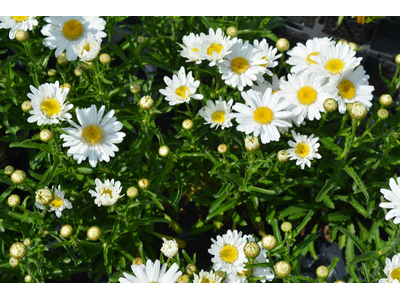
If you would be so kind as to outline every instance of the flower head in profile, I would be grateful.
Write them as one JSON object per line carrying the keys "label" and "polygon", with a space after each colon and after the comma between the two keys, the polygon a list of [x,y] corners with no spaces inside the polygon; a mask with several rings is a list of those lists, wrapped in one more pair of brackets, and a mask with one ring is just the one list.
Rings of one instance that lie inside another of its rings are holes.
{"label": "flower head in profile", "polygon": [[291,148],[287,150],[290,160],[296,160],[296,165],[300,165],[303,170],[305,165],[311,167],[311,161],[314,159],[320,159],[321,155],[318,152],[319,145],[317,136],[315,139],[313,135],[307,137],[306,135],[302,135],[295,133],[292,129],[292,134],[295,141],[288,141],[289,145]]}
{"label": "flower head in profile", "polygon": [[88,32],[87,36],[83,39],[77,44],[71,46],[75,53],[80,59],[81,61],[88,62],[93,61],[98,55],[100,51],[101,47],[101,39],[99,38],[95,39],[92,33]]}
{"label": "flower head in profile", "polygon": [[[58,219],[62,216],[62,211],[65,209],[71,209],[72,205],[70,201],[66,199],[65,198],[65,192],[61,190],[61,186],[59,185],[58,187],[52,186],[53,198],[53,199],[48,206],[50,212],[54,211]],[[44,206],[40,204],[36,201],[35,206],[42,210],[44,209]]]}
{"label": "flower head in profile", "polygon": [[225,56],[231,52],[231,48],[233,44],[237,42],[237,38],[232,39],[228,36],[225,36],[220,27],[215,31],[211,28],[209,29],[209,33],[210,34],[206,35],[202,32],[200,36],[203,41],[202,47],[201,49],[201,53],[204,59],[210,60],[209,66],[215,66],[217,62],[222,63]]}
{"label": "flower head in profile", "polygon": [[198,276],[195,272],[193,275],[194,275],[193,283],[220,283],[222,280],[222,278],[216,275],[212,270],[209,272],[201,270]]}
{"label": "flower head in profile", "polygon": [[385,199],[389,201],[390,202],[383,202],[379,204],[380,207],[389,209],[389,212],[386,214],[385,219],[388,220],[394,218],[394,223],[396,224],[400,224],[400,176],[399,178],[398,176],[397,181],[393,178],[390,179],[389,182],[390,189],[381,189],[380,191],[383,195]]}
{"label": "flower head in profile", "polygon": [[17,31],[22,30],[24,31],[33,30],[33,27],[38,25],[38,21],[36,20],[36,16],[0,16],[0,29],[10,29],[9,33],[9,37],[11,40],[15,38],[15,35]]}
{"label": "flower head in profile", "polygon": [[379,280],[379,283],[400,283],[400,254],[397,254],[392,257],[392,259],[386,258],[386,265],[383,271],[387,277],[388,278],[383,278]]}
{"label": "flower head in profile", "polygon": [[207,101],[207,105],[200,110],[199,113],[205,120],[207,122],[204,124],[211,124],[211,128],[216,127],[217,130],[220,125],[222,129],[228,128],[232,126],[232,122],[233,117],[231,113],[231,108],[233,103],[233,99],[231,99],[227,102],[221,99],[223,98],[219,96],[219,100],[214,101],[210,100]]}
{"label": "flower head in profile", "polygon": [[67,133],[60,136],[64,141],[63,147],[69,147],[66,155],[71,156],[80,164],[84,160],[89,159],[89,162],[92,167],[96,167],[98,161],[104,161],[109,162],[110,158],[115,156],[115,152],[119,151],[119,148],[115,144],[121,143],[126,134],[120,131],[123,127],[122,123],[118,121],[114,116],[114,110],[109,111],[103,118],[105,110],[104,104],[98,111],[95,105],[93,105],[89,108],[82,109],[76,108],[76,114],[79,124],[72,121],[69,123],[74,127],[62,128]]}
{"label": "flower head in profile", "polygon": [[32,93],[28,93],[28,97],[31,101],[32,109],[28,112],[32,115],[27,120],[30,124],[35,122],[39,125],[55,124],[59,124],[59,121],[71,119],[72,117],[68,111],[74,106],[68,103],[66,99],[69,89],[67,88],[63,90],[59,87],[59,82],[57,81],[54,83],[47,83],[40,85],[37,90],[34,86],[30,86],[30,88]]}
{"label": "flower head in profile", "polygon": [[203,56],[202,55],[201,50],[203,42],[203,39],[197,34],[191,33],[187,36],[184,36],[182,40],[184,44],[178,44],[183,49],[179,51],[182,57],[187,58],[186,62],[194,62],[199,65],[202,61]]}
{"label": "flower head in profile", "polygon": [[165,262],[160,269],[160,262],[161,261],[157,260],[153,263],[151,260],[147,260],[146,265],[132,265],[131,268],[135,276],[124,272],[124,277],[120,277],[119,280],[120,283],[176,283],[178,278],[183,274],[179,269],[178,265],[175,263],[167,270],[167,265]]}
{"label": "flower head in profile", "polygon": [[199,94],[195,94],[197,89],[200,85],[200,81],[195,81],[192,75],[191,71],[186,75],[184,67],[181,67],[177,75],[179,76],[173,75],[172,79],[166,76],[164,77],[164,81],[167,86],[165,89],[161,89],[159,92],[165,96],[165,100],[167,100],[171,106],[189,102],[191,98],[198,100],[203,99],[203,95]]}
{"label": "flower head in profile", "polygon": [[120,181],[116,181],[107,179],[102,183],[100,179],[96,178],[95,181],[96,186],[94,190],[89,190],[89,192],[95,199],[95,204],[100,207],[101,205],[106,206],[112,206],[117,202],[119,198],[123,197],[125,195],[121,195],[122,187]]}

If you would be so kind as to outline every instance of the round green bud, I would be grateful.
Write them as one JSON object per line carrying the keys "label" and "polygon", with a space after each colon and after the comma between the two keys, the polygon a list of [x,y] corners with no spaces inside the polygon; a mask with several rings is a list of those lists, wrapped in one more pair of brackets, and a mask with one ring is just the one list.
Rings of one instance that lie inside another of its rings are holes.
{"label": "round green bud", "polygon": [[12,182],[16,184],[20,184],[24,182],[26,178],[26,173],[24,171],[20,170],[16,170],[11,174],[11,178]]}
{"label": "round green bud", "polygon": [[275,273],[279,278],[284,278],[290,275],[291,271],[291,267],[290,263],[289,263],[285,261],[280,261],[276,263],[274,267]]}
{"label": "round green bud", "polygon": [[18,195],[14,194],[8,197],[8,205],[11,207],[15,207],[20,204],[20,197]]}
{"label": "round green bud", "polygon": [[387,119],[389,115],[389,112],[385,109],[381,108],[383,109],[379,109],[377,113],[378,117],[381,119]]}
{"label": "round green bud", "polygon": [[32,275],[29,274],[25,276],[24,281],[27,283],[31,283],[33,279]]}
{"label": "round green bud", "polygon": [[137,42],[140,44],[144,43],[146,40],[146,38],[142,36],[138,36],[137,38]]}
{"label": "round green bud", "polygon": [[277,243],[277,239],[272,235],[266,235],[262,238],[261,243],[262,247],[266,250],[272,250],[276,247]]}
{"label": "round green bud", "polygon": [[220,154],[225,154],[227,152],[228,148],[226,144],[220,144],[217,149]]}
{"label": "round green bud", "polygon": [[189,283],[189,276],[186,274],[184,274],[178,278],[177,283]]}
{"label": "round green bud", "polygon": [[329,271],[327,267],[325,266],[319,266],[316,271],[317,276],[322,279],[326,279],[329,275]]}
{"label": "round green bud", "polygon": [[186,273],[189,275],[191,275],[196,272],[197,269],[195,265],[191,264],[188,264],[186,267]]}
{"label": "round green bud", "polygon": [[52,77],[56,76],[57,72],[56,70],[52,68],[53,69],[49,69],[47,73],[48,75],[48,76]]}
{"label": "round green bud", "polygon": [[400,54],[398,54],[395,58],[395,60],[396,64],[400,64]]}
{"label": "round green bud", "polygon": [[32,106],[30,101],[28,100],[26,101],[24,101],[21,106],[21,109],[25,112],[30,112],[28,111],[32,110]]}
{"label": "round green bud", "polygon": [[290,45],[289,41],[285,38],[279,38],[276,43],[276,47],[280,52],[284,52],[288,50],[290,46]]}
{"label": "round green bud", "polygon": [[392,105],[393,101],[393,97],[392,99],[391,95],[388,94],[384,94],[380,96],[379,101],[382,106],[388,106]]}
{"label": "round green bud", "polygon": [[338,106],[338,104],[336,100],[332,98],[329,98],[325,100],[323,105],[326,111],[329,112],[333,112],[337,110]]}
{"label": "round green bud", "polygon": [[60,230],[60,234],[63,238],[67,238],[71,236],[73,232],[73,229],[71,225],[65,224],[67,225],[63,225]]}
{"label": "round green bud", "polygon": [[57,58],[57,62],[61,65],[66,65],[70,62],[68,60],[65,52],[62,52]]}
{"label": "round green bud", "polygon": [[19,260],[13,257],[11,257],[9,261],[10,266],[14,268],[18,266],[19,264]]}
{"label": "round green bud", "polygon": [[357,44],[353,42],[349,42],[348,45],[352,50],[357,51],[358,47],[358,45]]}
{"label": "round green bud", "polygon": [[283,222],[281,225],[281,229],[283,232],[287,232],[286,233],[291,231],[292,229],[292,224],[289,222]]}
{"label": "round green bud", "polygon": [[288,159],[288,152],[285,150],[281,150],[277,153],[276,157],[279,162],[282,163],[286,162]]}
{"label": "round green bud", "polygon": [[227,35],[231,37],[232,38],[236,36],[238,31],[236,27],[232,26],[228,27],[226,31]]}
{"label": "round green bud", "polygon": [[143,96],[139,101],[139,105],[142,109],[147,110],[151,109],[154,105],[154,100],[149,96]]}
{"label": "round green bud", "polygon": [[140,93],[141,89],[141,86],[139,84],[135,83],[136,84],[131,84],[130,87],[130,91],[134,94]]}
{"label": "round green bud", "polygon": [[138,183],[139,187],[142,189],[147,189],[149,187],[150,183],[148,179],[144,178],[142,179],[140,179]]}
{"label": "round green bud", "polygon": [[138,189],[135,187],[133,186],[128,188],[126,193],[128,197],[128,198],[132,198],[132,199],[136,197],[137,197],[138,193]]}
{"label": "round green bud", "polygon": [[349,109],[350,115],[353,119],[360,120],[364,119],[367,116],[368,112],[368,111],[365,105],[361,103],[357,102],[353,103],[347,105],[348,109]]}
{"label": "round green bud", "polygon": [[29,39],[29,35],[27,31],[23,30],[18,30],[15,34],[15,38],[20,42],[24,42],[28,40]]}
{"label": "round green bud", "polygon": [[13,258],[18,259],[19,259],[23,258],[26,254],[27,249],[26,247],[23,243],[19,242],[15,242],[10,248],[10,254]]}
{"label": "round green bud", "polygon": [[48,142],[50,141],[52,137],[52,133],[51,131],[47,129],[43,129],[43,131],[42,129],[39,136],[41,141],[44,142]]}
{"label": "round green bud", "polygon": [[187,119],[182,122],[182,126],[185,130],[189,130],[193,128],[193,121],[189,119]]}
{"label": "round green bud", "polygon": [[27,247],[31,245],[31,239],[30,238],[26,238],[23,242],[23,244]]}
{"label": "round green bud", "polygon": [[101,232],[100,228],[96,226],[93,226],[89,228],[87,232],[87,237],[92,241],[96,241],[100,238]]}
{"label": "round green bud", "polygon": [[79,67],[75,68],[74,72],[75,76],[80,77],[82,76],[84,71],[82,67]]}
{"label": "round green bud", "polygon": [[161,157],[167,157],[169,155],[170,151],[169,147],[164,145],[165,146],[162,146],[160,147],[158,152]]}
{"label": "round green bud", "polygon": [[104,65],[109,64],[111,62],[111,58],[109,54],[105,53],[101,54],[99,60],[100,60],[100,64],[101,63]]}
{"label": "round green bud", "polygon": [[261,250],[259,244],[253,241],[251,241],[246,243],[243,249],[246,256],[250,258],[254,258],[258,256],[259,255]]}
{"label": "round green bud", "polygon": [[145,264],[144,263],[142,258],[138,257],[137,257],[133,260],[132,265],[137,265],[135,266],[141,265]]}
{"label": "round green bud", "polygon": [[11,175],[14,171],[14,167],[10,165],[6,166],[4,169],[4,173],[7,175]]}

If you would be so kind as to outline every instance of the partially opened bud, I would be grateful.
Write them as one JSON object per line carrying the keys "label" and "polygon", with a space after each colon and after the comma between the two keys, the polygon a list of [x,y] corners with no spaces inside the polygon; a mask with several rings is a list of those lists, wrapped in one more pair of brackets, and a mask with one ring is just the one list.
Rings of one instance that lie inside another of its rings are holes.
{"label": "partially opened bud", "polygon": [[337,43],[338,44],[344,44],[348,43],[348,41],[344,39],[340,39]]}
{"label": "partially opened bud", "polygon": [[329,98],[324,101],[324,106],[325,110],[329,112],[333,112],[337,110],[338,106],[338,104],[336,100],[332,98]]}
{"label": "partially opened bud", "polygon": [[144,178],[142,179],[140,179],[138,183],[139,187],[142,189],[146,189],[148,188],[150,183],[148,179]]}
{"label": "partially opened bud", "polygon": [[186,267],[186,273],[189,275],[191,275],[196,272],[197,269],[195,265],[191,264],[188,264]]}
{"label": "partially opened bud", "polygon": [[59,89],[63,90],[67,89],[71,90],[71,84],[67,83],[65,83],[59,87],[61,88]]}
{"label": "partially opened bud", "polygon": [[36,191],[35,199],[37,203],[43,206],[45,206],[49,205],[52,201],[54,196],[52,190],[48,188],[43,188]]}
{"label": "partially opened bud", "polygon": [[258,138],[258,137],[251,136],[247,135],[245,139],[245,149],[250,152],[254,152],[256,151],[260,148],[260,144]]}
{"label": "partially opened bud", "polygon": [[359,120],[363,119],[367,116],[368,112],[368,111],[365,105],[361,103],[357,102],[351,104],[348,104],[350,115],[353,119]]}
{"label": "partially opened bud", "polygon": [[285,150],[280,150],[277,154],[276,156],[278,161],[281,163],[283,163],[287,161],[288,157],[288,152]]}

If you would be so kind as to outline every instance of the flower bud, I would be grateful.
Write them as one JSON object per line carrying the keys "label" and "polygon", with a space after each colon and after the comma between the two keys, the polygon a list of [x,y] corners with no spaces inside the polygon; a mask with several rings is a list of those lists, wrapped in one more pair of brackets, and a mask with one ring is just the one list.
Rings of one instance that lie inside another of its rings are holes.
{"label": "flower bud", "polygon": [[396,64],[400,64],[400,54],[398,54],[395,58],[395,60]]}
{"label": "flower bud", "polygon": [[395,140],[399,139],[399,133],[398,132],[394,132],[393,131],[392,136]]}
{"label": "flower bud", "polygon": [[226,144],[220,144],[217,149],[220,154],[225,154],[227,152],[228,148]]}
{"label": "flower bud", "polygon": [[245,139],[245,149],[250,152],[254,152],[258,150],[260,147],[260,146],[259,142],[258,137],[251,136],[247,135]]}
{"label": "flower bud", "polygon": [[76,68],[75,68],[74,72],[75,76],[80,77],[82,76],[84,71],[83,71],[82,67],[78,67]]}
{"label": "flower bud", "polygon": [[226,272],[222,271],[223,270],[219,270],[215,272],[215,275],[219,277],[223,280],[226,276]]}
{"label": "flower bud", "polygon": [[54,196],[52,190],[46,187],[36,191],[35,199],[37,203],[43,206],[45,206],[49,205],[52,201]]}
{"label": "flower bud", "polygon": [[368,111],[365,105],[361,103],[357,102],[350,104],[348,104],[350,115],[353,119],[359,120],[363,119],[367,116],[368,112]]}
{"label": "flower bud", "polygon": [[28,111],[32,110],[32,106],[30,101],[28,100],[26,101],[24,101],[21,106],[21,109],[25,112],[30,112]]}
{"label": "flower bud", "polygon": [[19,205],[20,201],[20,197],[18,195],[14,194],[8,197],[8,205],[11,207],[17,207],[15,206]]}
{"label": "flower bud", "polygon": [[141,90],[141,86],[139,84],[135,83],[135,84],[130,85],[130,91],[134,94],[136,94],[140,92]]}
{"label": "flower bud", "polygon": [[4,169],[4,173],[7,175],[11,175],[14,171],[14,167],[10,165],[6,166]]}
{"label": "flower bud", "polygon": [[278,161],[281,163],[282,163],[286,162],[288,158],[288,154],[286,150],[280,150],[277,154],[276,156]]}
{"label": "flower bud", "polygon": [[276,43],[276,47],[279,51],[284,52],[288,50],[290,46],[290,45],[289,41],[285,38],[279,38]]}
{"label": "flower bud", "polygon": [[262,238],[261,243],[262,247],[267,250],[272,250],[276,247],[277,243],[277,239],[272,235],[267,235]]}
{"label": "flower bud", "polygon": [[393,101],[393,97],[392,99],[391,95],[388,94],[384,94],[380,96],[379,101],[382,106],[388,106],[392,105]]}
{"label": "flower bud", "polygon": [[179,247],[175,239],[169,240],[165,239],[167,238],[162,238],[164,242],[161,248],[161,251],[166,257],[171,258],[172,258],[178,254],[179,248]]}
{"label": "flower bud", "polygon": [[286,233],[291,231],[292,229],[292,224],[289,222],[283,222],[281,225],[281,230]]}
{"label": "flower bud", "polygon": [[68,83],[64,83],[64,84],[60,86],[60,89],[64,90],[67,89],[71,90],[71,85]]}
{"label": "flower bud", "polygon": [[164,145],[165,146],[161,146],[159,149],[158,154],[162,157],[167,157],[169,155],[170,151],[169,147]]}
{"label": "flower bud", "polygon": [[332,98],[329,98],[325,100],[323,105],[325,110],[328,112],[333,112],[337,110],[338,106],[338,105],[337,101]]}
{"label": "flower bud", "polygon": [[246,243],[243,249],[246,256],[250,258],[254,258],[258,256],[260,253],[260,249],[261,251],[259,244],[253,241],[251,241]]}
{"label": "flower bud", "polygon": [[321,266],[319,266],[316,271],[317,276],[322,279],[326,279],[329,275],[329,271],[327,267],[323,265]]}
{"label": "flower bud", "polygon": [[149,96],[144,96],[139,100],[139,104],[142,109],[146,110],[151,109],[154,105],[154,100]]}
{"label": "flower bud", "polygon": [[87,232],[87,237],[92,241],[96,241],[100,238],[101,232],[100,228],[96,226],[93,226],[89,228]]}
{"label": "flower bud", "polygon": [[146,38],[142,36],[138,36],[137,38],[137,42],[140,44],[141,44],[145,42]]}
{"label": "flower bud", "polygon": [[291,271],[291,266],[288,262],[284,261],[278,261],[280,262],[276,263],[274,267],[275,273],[279,278],[284,278],[290,275]]}
{"label": "flower bud", "polygon": [[126,195],[129,196],[127,197],[132,199],[136,197],[137,197],[138,193],[138,189],[137,188],[132,186],[133,187],[129,187],[127,190]]}
{"label": "flower bud", "polygon": [[64,52],[62,52],[57,58],[57,62],[61,65],[66,65],[70,62],[67,59],[66,53]]}
{"label": "flower bud", "polygon": [[26,254],[27,249],[25,245],[23,243],[19,242],[14,242],[10,248],[10,254],[13,258],[18,259],[19,259],[23,258]]}
{"label": "flower bud", "polygon": [[380,119],[387,119],[389,115],[389,114],[387,110],[382,108],[383,109],[379,109],[377,113],[377,114]]}
{"label": "flower bud", "polygon": [[338,280],[333,283],[346,283],[346,282],[342,280]]}
{"label": "flower bud", "polygon": [[138,183],[139,187],[142,189],[146,189],[148,188],[150,183],[148,179],[144,178],[142,179],[140,179]]}
{"label": "flower bud", "polygon": [[109,64],[111,62],[111,58],[109,54],[105,53],[101,54],[99,60],[100,60],[100,64],[101,63],[104,65]]}
{"label": "flower bud", "polygon": [[52,68],[53,69],[49,69],[47,73],[49,75],[47,76],[54,77],[57,73],[57,71],[56,70]]}
{"label": "flower bud", "polygon": [[142,264],[144,263],[142,258],[138,257],[137,257],[133,260],[132,265],[136,265],[136,266],[140,265],[144,265]]}
{"label": "flower bud", "polygon": [[193,121],[189,119],[184,120],[182,123],[182,127],[186,130],[188,130],[192,129],[193,125]]}
{"label": "flower bud", "polygon": [[188,264],[186,267],[186,273],[189,275],[191,275],[196,272],[197,269],[195,265],[191,264]]}
{"label": "flower bud", "polygon": [[189,283],[189,276],[186,274],[181,275],[183,276],[178,277],[177,283]]}
{"label": "flower bud", "polygon": [[92,68],[93,64],[93,62],[91,61],[84,61],[80,63],[82,64],[81,65],[84,70],[90,70]]}
{"label": "flower bud", "polygon": [[344,39],[340,39],[337,43],[338,44],[344,44],[348,43],[348,41]]}
{"label": "flower bud", "polygon": [[25,276],[24,281],[27,283],[31,283],[33,279],[32,275],[29,274]]}
{"label": "flower bud", "polygon": [[18,30],[15,34],[15,38],[20,42],[24,42],[28,40],[29,39],[29,35],[27,31],[23,30]]}
{"label": "flower bud", "polygon": [[23,244],[27,247],[31,245],[31,239],[30,238],[26,238],[23,242]]}
{"label": "flower bud", "polygon": [[10,266],[14,268],[18,266],[19,264],[19,260],[12,257],[11,257],[9,261]]}
{"label": "flower bud", "polygon": [[357,51],[358,47],[358,45],[357,44],[353,42],[349,42],[348,45],[352,50]]}
{"label": "flower bud", "polygon": [[42,129],[39,136],[41,141],[44,142],[48,142],[50,141],[52,137],[52,133],[51,131],[47,129],[43,129],[43,131]]}
{"label": "flower bud", "polygon": [[26,178],[26,173],[24,171],[20,170],[16,170],[11,174],[11,178],[12,182],[16,184],[20,184],[24,182]]}
{"label": "flower bud", "polygon": [[238,31],[236,27],[232,26],[228,27],[226,31],[227,35],[231,37],[232,38],[236,36],[237,35],[237,31]]}
{"label": "flower bud", "polygon": [[73,232],[73,229],[71,225],[65,224],[67,225],[63,225],[60,230],[60,234],[63,238],[67,238],[71,236]]}

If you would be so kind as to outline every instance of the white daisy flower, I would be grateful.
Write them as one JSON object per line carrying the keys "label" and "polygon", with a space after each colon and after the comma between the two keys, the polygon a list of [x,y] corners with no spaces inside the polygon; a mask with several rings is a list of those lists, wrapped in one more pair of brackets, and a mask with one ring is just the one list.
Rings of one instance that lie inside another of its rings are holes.
{"label": "white daisy flower", "polygon": [[206,35],[202,32],[200,36],[203,41],[201,52],[202,58],[210,61],[209,66],[215,66],[217,62],[223,63],[223,58],[228,54],[231,53],[231,49],[232,45],[236,43],[237,38],[230,39],[230,36],[225,36],[220,28],[217,29],[215,33],[211,27],[209,30],[209,35]]}
{"label": "white daisy flower", "polygon": [[241,273],[228,273],[226,276],[225,282],[228,283],[248,283],[247,276],[245,275],[250,273],[247,271],[251,271],[250,269],[245,271],[244,271]]}
{"label": "white daisy flower", "polygon": [[394,218],[394,223],[396,224],[400,224],[400,177],[398,177],[396,182],[394,178],[391,178],[389,182],[390,190],[388,189],[381,189],[380,191],[383,195],[386,200],[391,201],[382,203],[379,204],[380,207],[390,209],[390,211],[386,214],[385,219],[388,220]]}
{"label": "white daisy flower", "polygon": [[166,238],[162,238],[164,242],[161,248],[161,251],[166,257],[171,258],[178,254],[179,248],[178,243],[174,240],[176,239],[168,240]]}
{"label": "white daisy flower", "polygon": [[384,272],[387,276],[387,278],[383,278],[379,280],[379,283],[400,283],[400,254],[397,254],[393,256],[391,260],[388,258],[386,258],[386,265],[384,269]]}
{"label": "white daisy flower", "polygon": [[191,71],[186,75],[184,67],[181,67],[177,75],[179,76],[173,75],[172,79],[166,76],[164,77],[164,81],[167,85],[166,89],[159,90],[159,92],[165,96],[165,100],[167,100],[171,106],[174,105],[178,105],[182,103],[189,103],[190,99],[200,100],[203,99],[203,95],[199,94],[195,94],[196,90],[200,86],[200,81],[195,81],[192,75]]}
{"label": "white daisy flower", "polygon": [[178,265],[175,262],[167,271],[167,265],[165,262],[160,269],[160,262],[161,261],[157,260],[153,263],[151,260],[147,260],[146,265],[132,265],[131,268],[135,276],[127,273],[123,273],[124,277],[120,277],[119,280],[120,283],[176,283],[177,279],[183,274],[179,269]]}
{"label": "white daisy flower", "polygon": [[222,63],[218,63],[219,71],[222,75],[222,77],[226,84],[235,88],[237,86],[240,91],[243,91],[243,88],[247,86],[252,86],[254,81],[257,81],[258,77],[260,80],[267,69],[263,66],[268,62],[263,57],[263,52],[257,50],[247,41],[243,42],[240,38],[232,47],[231,52],[225,56]]}
{"label": "white daisy flower", "polygon": [[297,116],[297,123],[302,123],[305,118],[307,118],[311,121],[315,119],[319,120],[321,116],[320,112],[325,112],[323,105],[324,101],[333,96],[326,90],[326,78],[318,76],[316,73],[307,72],[303,72],[300,74],[288,75],[288,81],[282,81],[280,86],[285,100],[289,101],[292,105],[291,110],[293,114]]}
{"label": "white daisy flower", "polygon": [[342,74],[348,70],[351,70],[357,67],[360,63],[363,58],[356,58],[356,53],[353,49],[349,47],[347,43],[339,43],[335,45],[336,46],[331,45],[324,48],[324,51],[320,52],[318,56],[311,56],[311,57],[315,63],[310,65],[312,71],[317,73],[323,76],[332,78]]}
{"label": "white daisy flower", "polygon": [[98,55],[100,51],[101,47],[101,39],[99,38],[95,39],[92,33],[88,32],[87,36],[78,43],[79,44],[73,45],[71,47],[75,53],[80,59],[81,61],[88,62],[93,61]]}
{"label": "white daisy flower", "polygon": [[204,118],[206,122],[205,124],[211,124],[211,128],[216,127],[217,130],[220,125],[222,129],[228,128],[232,126],[232,121],[233,117],[231,114],[231,108],[233,103],[233,99],[231,99],[227,102],[222,100],[222,97],[219,97],[219,100],[216,100],[215,103],[211,100],[207,100],[207,106],[203,107],[199,112],[200,116]]}
{"label": "white daisy flower", "polygon": [[244,267],[247,262],[247,259],[244,253],[243,248],[246,243],[246,238],[242,236],[242,232],[228,230],[227,233],[221,236],[217,236],[217,240],[211,239],[213,243],[208,251],[211,255],[215,255],[211,260],[214,264],[213,269],[218,271],[219,270],[229,273],[236,272],[240,273],[244,271]]}
{"label": "white daisy flower", "polygon": [[286,62],[294,67],[291,68],[291,73],[296,74],[308,69],[311,65],[317,63],[313,59],[314,57],[319,55],[320,52],[324,53],[325,49],[330,46],[334,46],[335,42],[330,39],[332,38],[323,37],[325,38],[314,38],[307,41],[305,45],[301,43],[297,43],[295,47],[287,52],[289,58]]}
{"label": "white daisy flower", "polygon": [[363,104],[367,107],[368,111],[372,105],[373,94],[371,93],[374,91],[374,87],[368,84],[369,75],[367,75],[363,67],[359,65],[355,70],[351,69],[345,72],[340,76],[337,77],[335,81],[333,81],[331,85],[332,89],[330,92],[338,103],[338,108],[340,113],[343,114],[346,112],[346,104],[358,102]]}
{"label": "white daisy flower", "polygon": [[15,35],[18,30],[28,31],[29,30],[33,30],[33,27],[38,25],[38,21],[36,20],[36,16],[0,16],[0,29],[11,29],[9,32],[9,38],[14,40],[15,36]]}
{"label": "white daisy flower", "polygon": [[95,181],[96,186],[94,190],[89,190],[90,195],[95,198],[94,203],[100,207],[101,205],[106,206],[111,206],[115,204],[118,200],[118,199],[123,197],[125,195],[121,195],[122,187],[120,181],[115,182],[113,178],[112,180],[106,179],[103,184],[100,179],[96,178]]}
{"label": "white daisy flower", "polygon": [[203,39],[197,34],[191,33],[187,36],[184,36],[182,40],[183,41],[183,45],[178,43],[182,50],[179,51],[182,57],[187,58],[186,62],[196,62],[196,64],[200,64],[202,61],[202,57],[201,48],[203,43]]}
{"label": "white daisy flower", "polygon": [[88,37],[88,33],[90,32],[96,40],[106,37],[106,33],[104,32],[106,21],[98,16],[53,16],[44,18],[44,19],[48,24],[42,28],[41,33],[46,37],[43,42],[44,46],[48,47],[51,49],[56,49],[55,56],[58,57],[62,52],[66,51],[66,56],[69,61],[73,61],[77,59],[77,55],[73,50],[72,46],[77,45],[84,39]]}
{"label": "white daisy flower", "polygon": [[[64,198],[65,196],[65,192],[61,190],[61,186],[59,185],[56,189],[55,186],[52,186],[53,196],[54,194],[54,199],[50,203],[48,207],[49,207],[49,212],[54,211],[58,219],[59,218],[60,218],[64,209],[71,209],[72,205],[70,201]],[[43,206],[37,202],[35,202],[35,206],[42,210],[44,209],[44,206]]]}
{"label": "white daisy flower", "polygon": [[295,141],[296,142],[290,141],[288,143],[291,148],[287,150],[290,160],[296,160],[296,165],[300,165],[303,170],[305,165],[311,168],[311,160],[316,159],[320,159],[321,155],[317,153],[320,145],[318,142],[318,137],[314,138],[314,135],[309,136],[297,134],[292,130],[292,134]]}
{"label": "white daisy flower", "polygon": [[263,95],[268,87],[272,89],[272,94],[274,94],[278,92],[281,92],[280,87],[281,81],[284,81],[284,76],[280,77],[282,78],[280,80],[276,74],[275,73],[272,77],[272,81],[270,84],[270,82],[265,80],[263,81],[257,81],[251,88],[256,91],[261,92]]}
{"label": "white daisy flower", "polygon": [[[275,278],[273,270],[269,267],[255,267],[252,271],[253,278],[254,277],[263,277],[266,279],[260,279],[261,282],[264,283],[267,281],[271,281]],[[267,257],[267,250],[266,250],[262,247],[261,242],[257,242],[260,247],[260,253],[256,258],[257,262],[260,263],[268,263],[269,261]],[[247,236],[249,242],[250,241],[255,242],[255,239],[251,236]]]}
{"label": "white daisy flower", "polygon": [[268,45],[266,39],[263,39],[260,43],[258,40],[254,40],[253,44],[254,44],[255,49],[263,54],[262,58],[267,62],[260,65],[265,68],[264,72],[262,73],[265,73],[270,76],[274,75],[270,69],[275,67],[279,64],[276,60],[280,58],[283,55],[281,54],[276,55],[277,51],[278,51],[277,48]]}
{"label": "white daisy flower", "polygon": [[245,132],[247,135],[251,133],[257,138],[260,134],[262,143],[268,143],[271,141],[278,141],[280,137],[277,127],[291,127],[291,124],[283,120],[291,117],[292,113],[284,109],[290,104],[286,101],[281,101],[277,94],[272,95],[272,91],[269,87],[264,94],[251,90],[247,92],[242,92],[241,94],[247,104],[237,103],[232,108],[239,113],[235,113],[236,120],[239,124],[236,129],[241,132]]}
{"label": "white daisy flower", "polygon": [[103,117],[105,108],[104,104],[98,111],[95,105],[93,105],[89,108],[82,109],[76,108],[76,115],[79,122],[79,125],[72,121],[69,121],[72,127],[62,129],[67,133],[60,136],[64,141],[63,147],[70,147],[67,152],[67,156],[73,156],[73,159],[78,161],[79,165],[85,159],[89,157],[89,162],[92,167],[96,167],[98,160],[109,162],[110,158],[115,156],[115,152],[119,151],[118,147],[115,144],[121,143],[126,134],[120,131],[123,126],[121,122],[117,121],[116,117],[113,117],[114,113],[113,109]]}
{"label": "white daisy flower", "polygon": [[209,272],[208,272],[201,270],[198,276],[195,272],[193,275],[194,275],[193,283],[220,283],[222,280],[222,278],[216,275],[212,270]]}
{"label": "white daisy flower", "polygon": [[63,90],[59,87],[59,82],[57,81],[54,83],[47,83],[40,85],[37,90],[34,86],[30,86],[31,92],[27,94],[28,98],[31,100],[32,110],[28,112],[33,116],[29,117],[27,121],[31,123],[37,122],[38,125],[58,124],[60,120],[67,120],[72,118],[71,114],[67,112],[72,108],[73,108],[73,104],[69,104],[66,99],[69,89],[67,88]]}

